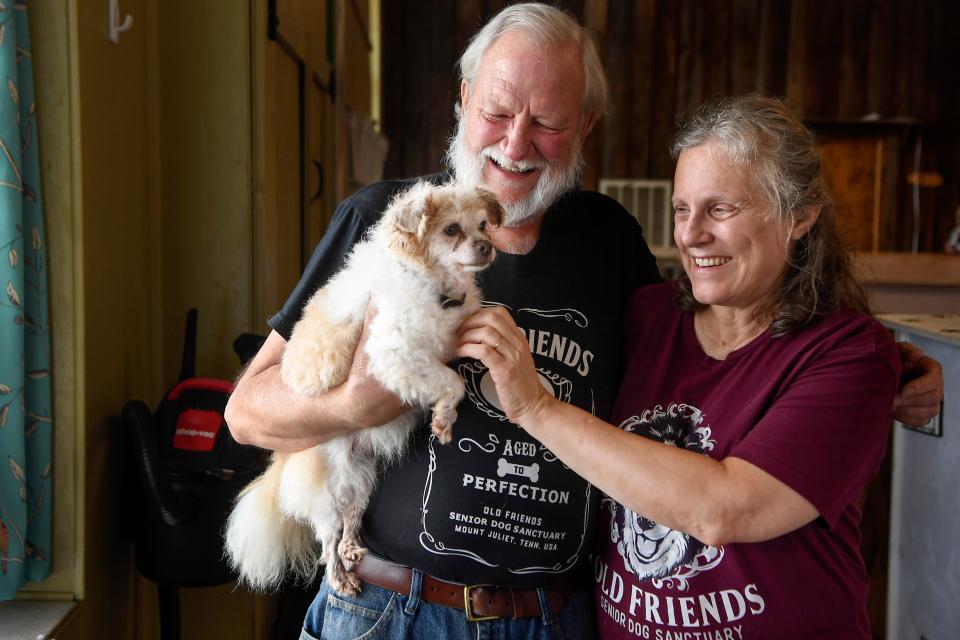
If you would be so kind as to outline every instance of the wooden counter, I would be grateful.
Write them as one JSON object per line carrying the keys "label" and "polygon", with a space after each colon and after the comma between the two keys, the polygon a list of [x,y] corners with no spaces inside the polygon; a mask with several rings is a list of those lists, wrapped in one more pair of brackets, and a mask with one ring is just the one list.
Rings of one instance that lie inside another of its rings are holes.
{"label": "wooden counter", "polygon": [[931,253],[871,253],[859,252],[857,256],[857,276],[863,284],[949,286],[960,287],[960,255],[954,255]]}

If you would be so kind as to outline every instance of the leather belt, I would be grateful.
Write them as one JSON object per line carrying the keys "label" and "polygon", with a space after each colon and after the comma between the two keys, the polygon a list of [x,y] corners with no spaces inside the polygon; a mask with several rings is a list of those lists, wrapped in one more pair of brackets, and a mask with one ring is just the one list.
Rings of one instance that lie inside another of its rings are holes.
{"label": "leather belt", "polygon": [[[492,585],[465,585],[444,581],[423,573],[420,596],[423,601],[463,610],[468,621],[479,621],[500,618],[526,618],[543,616],[537,589],[497,587]],[[367,553],[351,570],[363,581],[409,596],[412,577],[412,569],[392,563]],[[551,616],[558,614],[563,607],[567,598],[574,590],[573,583],[564,580],[544,589]]]}

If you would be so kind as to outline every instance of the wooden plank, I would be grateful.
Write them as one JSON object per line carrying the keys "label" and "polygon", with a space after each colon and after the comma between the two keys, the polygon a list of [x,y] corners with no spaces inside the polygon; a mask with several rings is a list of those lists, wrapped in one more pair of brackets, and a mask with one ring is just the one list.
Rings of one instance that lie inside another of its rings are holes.
{"label": "wooden plank", "polygon": [[760,12],[759,41],[756,52],[757,60],[757,75],[756,86],[759,91],[776,96],[787,96],[787,85],[790,33],[790,12],[791,6],[789,0],[762,1]]}
{"label": "wooden plank", "polygon": [[[863,88],[863,79],[868,66],[869,52],[869,38],[863,34],[869,34],[870,18],[869,8],[870,0],[848,0],[843,3],[842,28],[842,54],[840,66],[837,109],[832,113],[840,119],[852,119],[861,117],[865,113],[866,97]],[[829,57],[825,55],[826,63],[830,62]]]}
{"label": "wooden plank", "polygon": [[458,12],[454,3],[442,3],[432,11],[433,26],[430,30],[434,36],[430,43],[430,51],[435,56],[428,71],[421,75],[424,81],[420,88],[423,93],[421,119],[425,114],[433,126],[427,129],[426,135],[422,141],[423,157],[417,171],[418,175],[442,170],[442,159],[446,150],[449,137],[454,127],[454,113],[453,108],[459,96],[459,85],[456,64],[461,48],[450,36],[456,29]]}
{"label": "wooden plank", "polygon": [[[798,80],[802,85],[799,96],[791,95],[791,99],[806,117],[822,117],[836,114],[839,93],[840,59],[844,54],[842,47],[842,3],[821,3],[800,2],[793,4],[798,10],[797,20],[801,31],[799,37],[802,51],[796,51],[798,58],[802,56],[802,77]],[[791,38],[791,48],[796,43]]]}
{"label": "wooden plank", "polygon": [[298,281],[302,266],[301,224],[300,121],[299,73],[298,62],[276,43],[268,41],[265,52],[266,58],[265,114],[267,125],[263,133],[266,171],[264,190],[263,220],[256,226],[257,238],[255,261],[255,287],[260,308],[278,310]]}
{"label": "wooden plank", "polygon": [[678,37],[677,41],[676,106],[679,112],[696,108],[703,100],[702,87],[702,69],[700,49],[702,30],[702,14],[699,10],[701,4],[689,1],[678,2],[680,7],[677,24]]}
{"label": "wooden plank", "polygon": [[652,74],[653,54],[653,18],[655,9],[653,0],[639,0],[633,4],[633,14],[630,26],[630,38],[627,42],[627,48],[632,44],[633,55],[626,56],[630,59],[629,92],[629,102],[625,107],[622,120],[627,132],[627,175],[631,177],[649,177],[651,102],[654,89]]}
{"label": "wooden plank", "polygon": [[302,197],[304,213],[302,245],[303,267],[324,234],[331,218],[337,202],[334,178],[337,161],[336,146],[330,143],[334,136],[335,111],[328,94],[311,81],[306,81],[304,87],[304,129],[302,133],[304,147]]}
{"label": "wooden plank", "polygon": [[866,78],[866,102],[865,111],[887,116],[895,115],[893,101],[893,94],[890,77],[895,58],[893,43],[896,37],[896,29],[893,23],[893,0],[873,0],[870,5],[870,20],[868,66]]}
{"label": "wooden plank", "polygon": [[627,162],[627,145],[625,141],[625,134],[632,109],[630,89],[631,82],[623,80],[631,74],[630,64],[632,56],[627,53],[631,48],[629,28],[632,22],[633,3],[615,2],[609,8],[606,29],[606,37],[601,45],[601,52],[607,71],[610,87],[609,117],[603,120],[601,133],[602,143],[600,173],[605,177],[629,177]]}
{"label": "wooden plank", "polygon": [[874,254],[858,252],[856,266],[858,279],[863,283],[874,284],[895,284],[955,287],[960,286],[960,256],[929,253],[912,254],[908,253],[883,252]]}
{"label": "wooden plank", "polygon": [[[406,54],[409,72],[405,75],[406,94],[403,106],[407,140],[404,150],[402,170],[406,176],[421,175],[439,170],[443,150],[436,150],[433,133],[436,122],[448,123],[453,103],[445,96],[444,88],[452,73],[452,62],[445,54],[452,22],[448,19],[456,8],[448,3],[431,4],[414,2],[408,4],[403,26],[407,42],[417,44],[408,48]],[[424,29],[425,24],[439,25],[437,28]]]}
{"label": "wooden plank", "polygon": [[407,136],[403,106],[406,98],[406,74],[415,72],[406,61],[406,48],[405,31],[402,27],[402,21],[405,14],[405,2],[399,0],[392,2],[381,2],[382,20],[381,40],[382,94],[382,131],[389,141],[389,147],[384,172],[386,178],[400,177],[404,175],[403,160]]}
{"label": "wooden plank", "polygon": [[912,199],[904,179],[903,160],[909,158],[912,162],[912,146],[905,146],[909,138],[905,130],[887,135],[883,139],[883,154],[878,160],[877,175],[879,176],[876,233],[876,251],[912,251],[913,219]]}
{"label": "wooden plank", "polygon": [[924,3],[917,0],[899,0],[896,9],[896,24],[894,44],[896,54],[891,68],[895,99],[893,116],[919,116],[918,100],[922,98],[917,90],[917,84],[923,73],[917,74],[917,66],[923,52],[924,33],[921,27],[920,17],[923,11]]}
{"label": "wooden plank", "polygon": [[729,92],[734,95],[757,91],[763,89],[758,80],[758,67],[762,56],[759,51],[759,35],[761,27],[761,13],[760,0],[733,0],[732,13],[730,24],[731,33],[729,46],[730,50],[729,69],[730,83]]}
{"label": "wooden plank", "polygon": [[[600,121],[594,125],[594,132],[589,135],[584,143],[582,152],[585,163],[585,167],[582,184],[585,189],[597,189],[599,178],[602,173],[601,167],[602,131],[610,116],[606,115],[602,117]],[[586,0],[583,10],[584,14],[583,24],[593,34],[598,51],[602,55],[602,43],[606,42],[607,34],[608,0]],[[612,84],[613,76],[605,65],[608,83]]]}
{"label": "wooden plank", "polygon": [[[960,111],[960,84],[956,80],[957,69],[960,69],[960,49],[952,44],[946,44],[939,49],[939,55],[932,57],[930,75],[934,80],[930,92],[939,94],[939,102],[936,106],[937,112],[927,144],[933,147],[937,165],[945,180],[944,186],[936,191],[934,209],[938,214],[933,232],[934,238],[931,249],[940,251],[951,229],[960,222],[955,214],[960,204],[960,120],[956,116]],[[960,32],[960,3],[946,3],[940,24],[941,40],[946,41],[955,34]]]}
{"label": "wooden plank", "polygon": [[699,28],[699,34],[710,34],[696,39],[701,42],[699,56],[701,63],[701,94],[703,101],[722,95],[730,95],[730,68],[731,30],[732,14],[730,0],[716,0],[712,2],[701,3],[697,11]]}
{"label": "wooden plank", "polygon": [[[458,60],[469,41],[476,33],[481,23],[481,4],[480,0],[462,0],[456,3],[456,15],[453,34],[454,34],[455,48],[454,59]],[[456,75],[459,76],[458,69]]]}
{"label": "wooden plank", "polygon": [[841,230],[854,248],[864,251],[874,251],[873,229],[874,207],[876,194],[875,187],[877,180],[875,160],[876,148],[875,139],[868,137],[843,137],[838,135],[818,137],[817,146],[821,155],[825,183],[837,202],[837,222]]}
{"label": "wooden plank", "polygon": [[585,0],[583,7],[583,19],[582,24],[594,34],[598,38],[598,43],[603,41],[606,31],[608,11],[608,0]]}
{"label": "wooden plank", "polygon": [[657,4],[654,19],[654,45],[652,79],[653,90],[651,94],[651,124],[648,169],[650,177],[657,178],[671,179],[673,175],[673,161],[669,154],[669,143],[676,129],[675,119],[677,112],[676,92],[674,88],[677,82],[678,50],[677,36],[678,8],[675,2],[662,2]]}
{"label": "wooden plank", "polygon": [[917,114],[924,123],[935,123],[941,113],[941,104],[944,94],[957,85],[956,79],[958,71],[956,64],[960,61],[960,56],[952,40],[960,26],[955,23],[951,25],[947,18],[952,7],[955,11],[956,3],[931,2],[926,4],[921,25],[924,34],[922,64],[918,70],[917,90],[922,103]]}
{"label": "wooden plank", "polygon": [[303,20],[304,13],[311,3],[307,3],[303,0],[276,0],[276,33],[279,39],[297,55],[300,59],[304,60],[308,59],[307,31],[309,23]]}
{"label": "wooden plank", "polygon": [[806,86],[807,42],[806,23],[808,4],[802,0],[792,3],[789,21],[789,49],[787,63],[786,99],[804,115],[808,115],[805,110]]}

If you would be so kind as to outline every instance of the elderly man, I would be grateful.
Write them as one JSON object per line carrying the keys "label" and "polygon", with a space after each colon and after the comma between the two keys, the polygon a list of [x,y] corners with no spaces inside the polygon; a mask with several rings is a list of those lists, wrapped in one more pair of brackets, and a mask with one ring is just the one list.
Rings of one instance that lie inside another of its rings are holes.
{"label": "elderly man", "polygon": [[[506,307],[526,335],[544,386],[556,396],[604,418],[608,414],[621,374],[620,329],[628,291],[661,278],[636,222],[612,199],[578,189],[582,143],[606,105],[607,86],[596,48],[583,29],[568,14],[543,4],[522,4],[505,8],[474,37],[461,59],[461,100],[457,131],[446,157],[456,179],[484,186],[496,195],[506,210],[505,224],[490,234],[500,254],[495,264],[480,276],[487,303]],[[506,421],[484,366],[468,361],[454,364],[468,386],[450,446],[440,446],[420,429],[404,457],[386,471],[364,517],[363,536],[371,552],[355,570],[364,582],[360,598],[348,598],[323,586],[307,616],[304,637],[446,638],[463,637],[591,637],[594,625],[590,582],[574,577],[591,551],[598,493],[525,432]],[[286,342],[306,300],[340,265],[345,254],[380,214],[391,197],[413,181],[388,181],[366,187],[342,202],[295,291],[270,323],[274,331],[239,381],[227,409],[227,420],[236,440],[278,450],[299,450],[369,425],[383,424],[402,410],[365,374],[359,357],[347,382],[318,399],[296,398],[284,387],[277,372]],[[439,174],[427,178],[439,182],[451,176]]]}

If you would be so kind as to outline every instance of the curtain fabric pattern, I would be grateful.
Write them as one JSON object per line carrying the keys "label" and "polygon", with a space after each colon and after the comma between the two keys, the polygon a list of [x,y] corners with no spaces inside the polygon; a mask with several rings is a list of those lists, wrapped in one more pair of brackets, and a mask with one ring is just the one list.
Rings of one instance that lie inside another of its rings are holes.
{"label": "curtain fabric pattern", "polygon": [[49,574],[51,550],[52,450],[52,414],[45,239],[41,204],[36,117],[26,3],[0,0],[0,600],[11,598],[26,581],[39,581]]}

